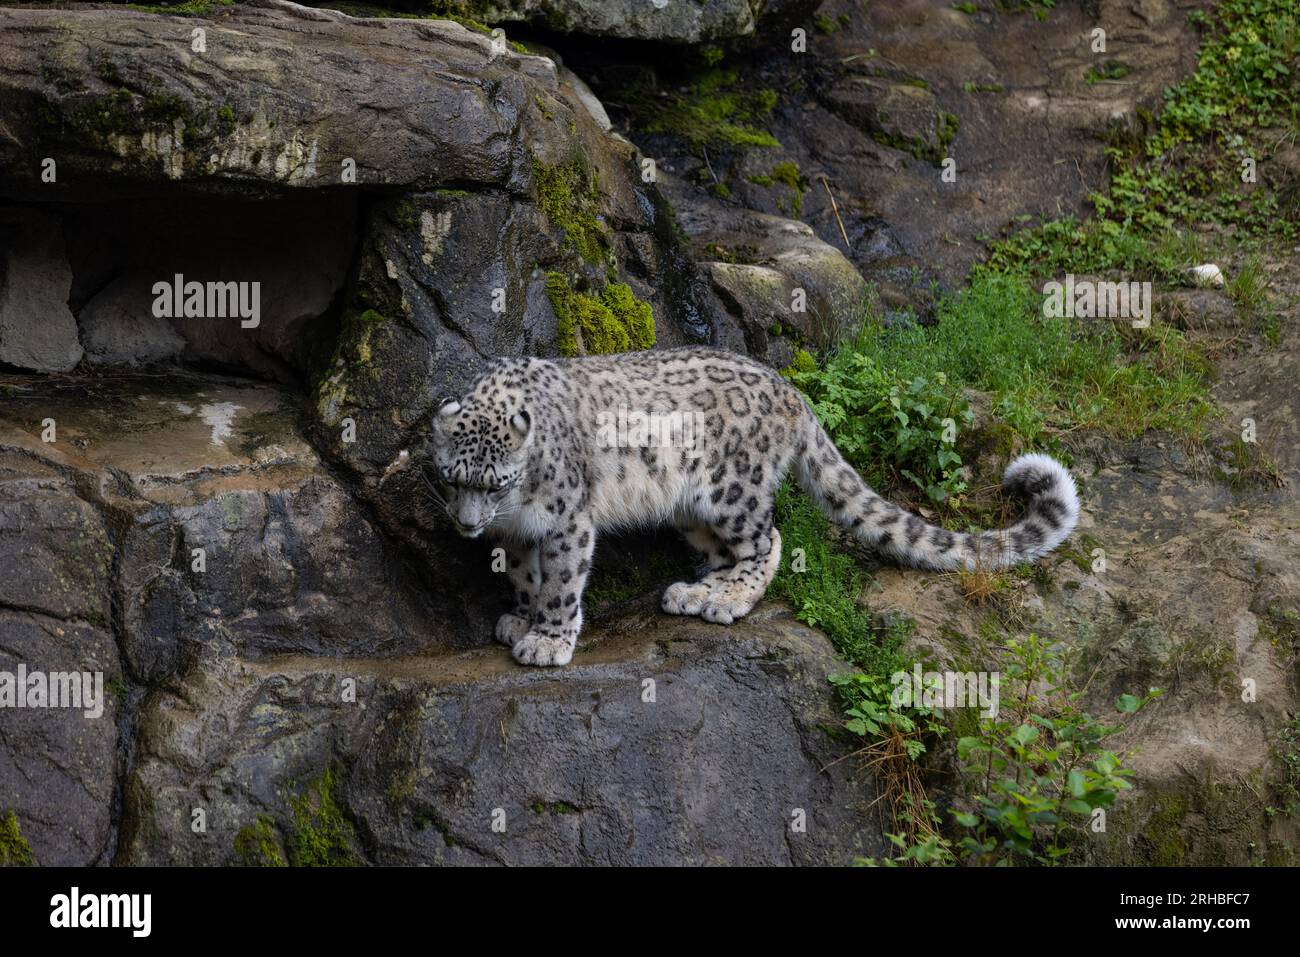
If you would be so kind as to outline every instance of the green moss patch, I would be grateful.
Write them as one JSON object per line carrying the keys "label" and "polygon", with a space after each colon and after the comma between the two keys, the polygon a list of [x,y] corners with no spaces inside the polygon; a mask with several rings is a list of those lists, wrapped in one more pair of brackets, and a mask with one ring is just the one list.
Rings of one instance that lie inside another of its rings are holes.
{"label": "green moss patch", "polygon": [[142,12],[183,16],[202,16],[210,14],[217,9],[234,5],[234,0],[179,0],[179,2],[150,4],[126,4],[127,8],[135,11]]}
{"label": "green moss patch", "polygon": [[547,166],[534,158],[532,165],[539,205],[549,220],[563,231],[566,240],[585,261],[594,264],[606,262],[610,254],[610,242],[607,228],[600,219],[598,185],[595,174],[579,161],[559,166]]}
{"label": "green moss patch", "polygon": [[564,801],[547,802],[538,800],[531,805],[531,810],[536,814],[554,814],[567,815],[580,813],[576,806]]}
{"label": "green moss patch", "polygon": [[940,110],[935,113],[935,128],[934,139],[932,143],[919,136],[909,137],[883,132],[873,133],[873,139],[880,144],[909,153],[916,159],[938,166],[948,157],[950,147],[959,129],[959,121],[955,114]]}
{"label": "green moss patch", "polygon": [[763,127],[777,102],[777,93],[771,89],[748,90],[741,86],[735,70],[712,68],[697,75],[686,89],[662,97],[650,95],[647,88],[628,87],[617,95],[643,117],[642,127],[646,132],[676,135],[688,139],[695,148],[780,147],[780,142]]}
{"label": "green moss patch", "polygon": [[346,818],[334,799],[334,790],[337,784],[336,770],[330,767],[318,778],[308,784],[303,793],[289,801],[293,822],[286,845],[289,862],[295,866],[312,867],[356,866],[362,863],[356,851],[356,836],[352,825]]}
{"label": "green moss patch", "polygon": [[611,282],[598,297],[576,292],[565,275],[558,272],[549,272],[546,281],[546,291],[557,317],[557,329],[560,354],[566,356],[608,354],[649,349],[655,342],[654,318],[650,305],[636,298],[629,285]]}
{"label": "green moss patch", "polygon": [[22,836],[16,813],[10,809],[0,820],[0,867],[33,867],[38,864],[29,842]]}
{"label": "green moss patch", "polygon": [[274,824],[270,818],[260,814],[256,823],[242,828],[235,837],[234,847],[243,865],[253,867],[281,867],[288,866],[276,835]]}

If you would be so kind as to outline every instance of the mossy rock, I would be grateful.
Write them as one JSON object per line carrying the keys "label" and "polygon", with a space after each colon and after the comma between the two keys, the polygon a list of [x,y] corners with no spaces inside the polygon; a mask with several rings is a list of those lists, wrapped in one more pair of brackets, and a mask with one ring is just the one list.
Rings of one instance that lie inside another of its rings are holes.
{"label": "mossy rock", "polygon": [[560,354],[567,357],[582,355],[599,355],[650,349],[655,343],[655,329],[653,313],[649,304],[638,299],[628,285],[621,283],[609,283],[598,298],[574,291],[567,277],[560,272],[549,272],[546,281],[546,291],[557,318],[557,336]]}
{"label": "mossy rock", "polygon": [[0,867],[33,867],[37,865],[37,860],[29,843],[22,834],[16,813],[10,809],[0,820]]}
{"label": "mossy rock", "polygon": [[287,866],[272,820],[264,815],[259,815],[256,824],[246,826],[239,831],[234,842],[235,851],[244,865],[252,867],[282,867]]}
{"label": "mossy rock", "polygon": [[357,841],[354,828],[335,801],[335,789],[338,783],[335,768],[329,768],[319,777],[308,783],[302,794],[289,800],[293,821],[286,845],[290,864],[302,867],[325,867],[356,866],[362,863],[356,848]]}
{"label": "mossy rock", "polygon": [[598,182],[594,172],[577,160],[564,165],[549,166],[535,159],[532,165],[539,205],[549,220],[563,231],[567,241],[586,262],[593,264],[608,263],[611,255],[611,244],[608,230],[600,217]]}

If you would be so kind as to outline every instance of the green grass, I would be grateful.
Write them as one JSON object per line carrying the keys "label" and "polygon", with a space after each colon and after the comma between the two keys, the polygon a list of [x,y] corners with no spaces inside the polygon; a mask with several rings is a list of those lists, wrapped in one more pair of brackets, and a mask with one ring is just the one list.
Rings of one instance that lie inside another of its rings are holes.
{"label": "green grass", "polygon": [[[968,287],[939,299],[933,326],[894,322],[890,328],[868,313],[860,333],[819,359],[802,350],[785,374],[806,393],[831,437],[853,464],[888,495],[918,485],[935,502],[963,489],[957,445],[945,440],[940,422],[969,423],[966,390],[991,394],[993,425],[1028,447],[1056,448],[1065,434],[1082,429],[1128,440],[1157,429],[1194,441],[1204,438],[1214,409],[1207,391],[1213,370],[1204,352],[1177,330],[1155,320],[1147,330],[1124,324],[1043,316],[1041,278],[1068,273],[1185,285],[1187,269],[1224,251],[1183,224],[1219,224],[1244,237],[1292,242],[1300,235],[1300,211],[1267,189],[1241,184],[1241,157],[1262,158],[1279,143],[1300,136],[1300,99],[1292,66],[1300,43],[1296,12],[1289,0],[1223,0],[1212,20],[1194,11],[1192,17],[1205,32],[1194,73],[1167,93],[1159,116],[1144,114],[1142,136],[1114,133],[1109,137],[1110,189],[1090,197],[1096,215],[1087,220],[1020,221],[1008,236],[990,244],[988,261],[970,272]],[[907,628],[881,629],[859,600],[867,576],[815,506],[800,492],[786,487],[777,500],[785,557],[770,593],[791,603],[799,619],[824,631],[844,657],[864,670],[872,689],[902,664]],[[1229,280],[1225,291],[1240,310],[1270,329],[1266,274],[1258,256],[1250,256]],[[1088,72],[1088,83],[1121,81],[1128,71],[1124,65],[1108,61]],[[1000,9],[1044,10],[1052,4],[995,4]],[[867,745],[869,750],[885,746],[887,733]],[[803,572],[793,569],[796,553],[802,556]]]}
{"label": "green grass", "polygon": [[904,667],[902,649],[910,630],[910,622],[882,628],[875,623],[868,609],[857,600],[868,579],[853,554],[840,547],[832,538],[830,524],[817,506],[800,490],[788,484],[778,492],[776,522],[782,537],[783,564],[769,589],[770,596],[788,601],[799,620],[824,632],[843,658],[870,674],[887,675]]}
{"label": "green grass", "polygon": [[1252,254],[1227,281],[1225,291],[1235,304],[1245,315],[1253,317],[1259,315],[1265,310],[1268,300],[1267,294],[1268,282],[1260,257]]}
{"label": "green grass", "polygon": [[1187,269],[1204,261],[1212,255],[1205,240],[1193,232],[1171,228],[1153,234],[1134,227],[1097,219],[1079,221],[1070,216],[1061,219],[1022,227],[1005,239],[992,244],[985,267],[996,272],[1023,272],[1038,275],[1058,275],[1065,272],[1106,275],[1120,273],[1173,283],[1185,283]]}
{"label": "green grass", "polygon": [[[1032,445],[1042,444],[1049,436],[1087,427],[1121,438],[1132,438],[1150,429],[1164,429],[1189,438],[1200,438],[1212,409],[1205,390],[1211,369],[1206,358],[1176,330],[1156,323],[1144,331],[1102,322],[1043,317],[1040,297],[1023,275],[976,270],[968,288],[939,300],[934,326],[909,325],[888,329],[870,321],[859,335],[828,360],[828,365],[851,361],[866,371],[883,370],[901,382],[946,380],[950,389],[966,386],[994,395],[996,415]],[[806,373],[794,379],[802,388],[815,390],[815,376]]]}

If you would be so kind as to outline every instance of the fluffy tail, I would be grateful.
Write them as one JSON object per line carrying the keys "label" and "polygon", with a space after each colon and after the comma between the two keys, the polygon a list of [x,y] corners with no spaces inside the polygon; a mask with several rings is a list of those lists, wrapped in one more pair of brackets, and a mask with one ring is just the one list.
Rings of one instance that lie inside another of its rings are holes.
{"label": "fluffy tail", "polygon": [[852,533],[865,544],[907,565],[937,570],[986,568],[1002,569],[1046,555],[1066,539],[1078,521],[1079,504],[1076,486],[1066,467],[1045,454],[1023,454],[1010,463],[1003,476],[1003,487],[1027,500],[1026,516],[1006,529],[972,533],[951,532],[931,524],[880,497],[843,458],[809,410],[802,423],[796,466],[799,482],[833,521]]}

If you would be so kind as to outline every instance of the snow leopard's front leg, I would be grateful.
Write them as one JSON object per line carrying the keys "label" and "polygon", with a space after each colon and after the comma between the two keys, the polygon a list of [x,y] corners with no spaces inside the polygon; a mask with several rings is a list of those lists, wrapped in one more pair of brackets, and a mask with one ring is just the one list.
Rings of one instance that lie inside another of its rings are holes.
{"label": "snow leopard's front leg", "polygon": [[512,648],[529,631],[540,581],[539,547],[535,544],[502,543],[506,556],[506,573],[511,585],[514,610],[501,615],[496,624],[495,637],[497,641]]}
{"label": "snow leopard's front leg", "polygon": [[574,516],[565,529],[549,532],[539,544],[540,582],[533,606],[531,629],[513,647],[514,658],[521,663],[535,665],[566,665],[571,659],[582,624],[582,595],[590,569],[595,540],[595,530],[589,516]]}

